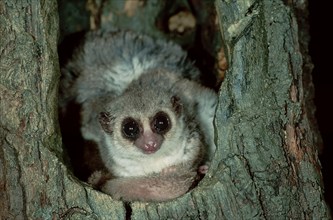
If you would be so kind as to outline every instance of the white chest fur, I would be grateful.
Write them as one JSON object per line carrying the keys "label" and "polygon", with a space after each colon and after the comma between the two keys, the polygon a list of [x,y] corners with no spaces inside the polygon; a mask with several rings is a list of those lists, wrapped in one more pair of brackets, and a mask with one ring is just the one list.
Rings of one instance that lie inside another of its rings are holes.
{"label": "white chest fur", "polygon": [[157,152],[153,155],[143,155],[134,159],[130,158],[122,158],[118,157],[114,158],[114,163],[112,167],[113,173],[117,176],[127,177],[140,176],[146,176],[153,173],[158,173],[171,166],[177,165],[183,163],[188,163],[196,158],[199,152],[200,147],[198,142],[193,140],[187,141],[184,140],[182,143],[178,143],[179,147],[172,151],[163,151]]}

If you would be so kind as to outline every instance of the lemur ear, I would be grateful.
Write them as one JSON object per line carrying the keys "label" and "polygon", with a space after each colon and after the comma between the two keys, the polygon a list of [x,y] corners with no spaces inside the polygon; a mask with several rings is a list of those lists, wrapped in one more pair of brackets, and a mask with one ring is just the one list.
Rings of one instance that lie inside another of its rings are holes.
{"label": "lemur ear", "polygon": [[171,99],[172,106],[174,110],[176,113],[177,114],[179,115],[181,113],[182,109],[182,104],[180,98],[177,96],[172,96]]}
{"label": "lemur ear", "polygon": [[99,114],[99,118],[98,118],[100,123],[102,127],[105,132],[111,134],[113,132],[111,122],[112,124],[113,119],[114,119],[110,113],[108,112],[102,112]]}

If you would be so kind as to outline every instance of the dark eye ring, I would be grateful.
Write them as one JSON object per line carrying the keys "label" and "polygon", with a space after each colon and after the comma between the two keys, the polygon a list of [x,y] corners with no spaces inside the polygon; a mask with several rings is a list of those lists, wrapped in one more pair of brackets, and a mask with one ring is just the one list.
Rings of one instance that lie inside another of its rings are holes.
{"label": "dark eye ring", "polygon": [[164,134],[169,131],[171,127],[171,123],[170,119],[166,113],[162,112],[158,112],[155,116],[152,123],[153,127],[153,129],[156,133],[160,134]]}
{"label": "dark eye ring", "polygon": [[131,140],[134,140],[138,138],[140,133],[140,128],[138,123],[132,118],[127,118],[123,121],[122,126],[122,132],[125,137]]}

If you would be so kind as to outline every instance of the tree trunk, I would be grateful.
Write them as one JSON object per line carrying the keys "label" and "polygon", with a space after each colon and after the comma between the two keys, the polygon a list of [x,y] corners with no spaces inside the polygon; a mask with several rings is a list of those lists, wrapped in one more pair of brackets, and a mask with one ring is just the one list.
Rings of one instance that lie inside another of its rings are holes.
{"label": "tree trunk", "polygon": [[123,203],[93,189],[75,178],[65,165],[57,119],[57,90],[59,71],[57,52],[58,16],[56,0],[42,2],[34,1],[0,2],[0,71],[1,118],[0,125],[0,219],[168,219],[329,219],[330,215],[323,198],[320,165],[317,156],[318,132],[313,125],[313,113],[308,106],[312,95],[307,91],[311,87],[309,62],[306,47],[307,43],[300,45],[298,26],[293,11],[294,6],[304,6],[304,1],[298,5],[288,5],[279,0],[247,1],[216,1],[216,7],[229,64],[229,69],[219,92],[219,103],[215,119],[217,150],[209,172],[196,188],[182,197],[170,202],[160,203]]}

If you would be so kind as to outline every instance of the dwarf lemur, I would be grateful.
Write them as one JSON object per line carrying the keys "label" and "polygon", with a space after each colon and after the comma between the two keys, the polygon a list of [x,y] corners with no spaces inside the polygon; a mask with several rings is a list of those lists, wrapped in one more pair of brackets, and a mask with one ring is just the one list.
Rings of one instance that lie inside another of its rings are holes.
{"label": "dwarf lemur", "polygon": [[62,77],[60,87],[60,109],[65,114],[69,102],[74,102],[81,105],[81,133],[84,140],[96,142],[101,159],[106,168],[106,172],[96,171],[90,178],[90,183],[117,199],[122,199],[128,201],[138,200],[145,201],[164,201],[175,198],[185,193],[190,189],[198,174],[205,173],[209,161],[215,149],[213,121],[217,99],[215,92],[199,84],[199,71],[187,57],[186,53],[177,44],[160,40],[155,40],[147,36],[127,31],[115,31],[106,33],[99,31],[86,33],[82,44],[74,52],[71,58],[62,68]]}

